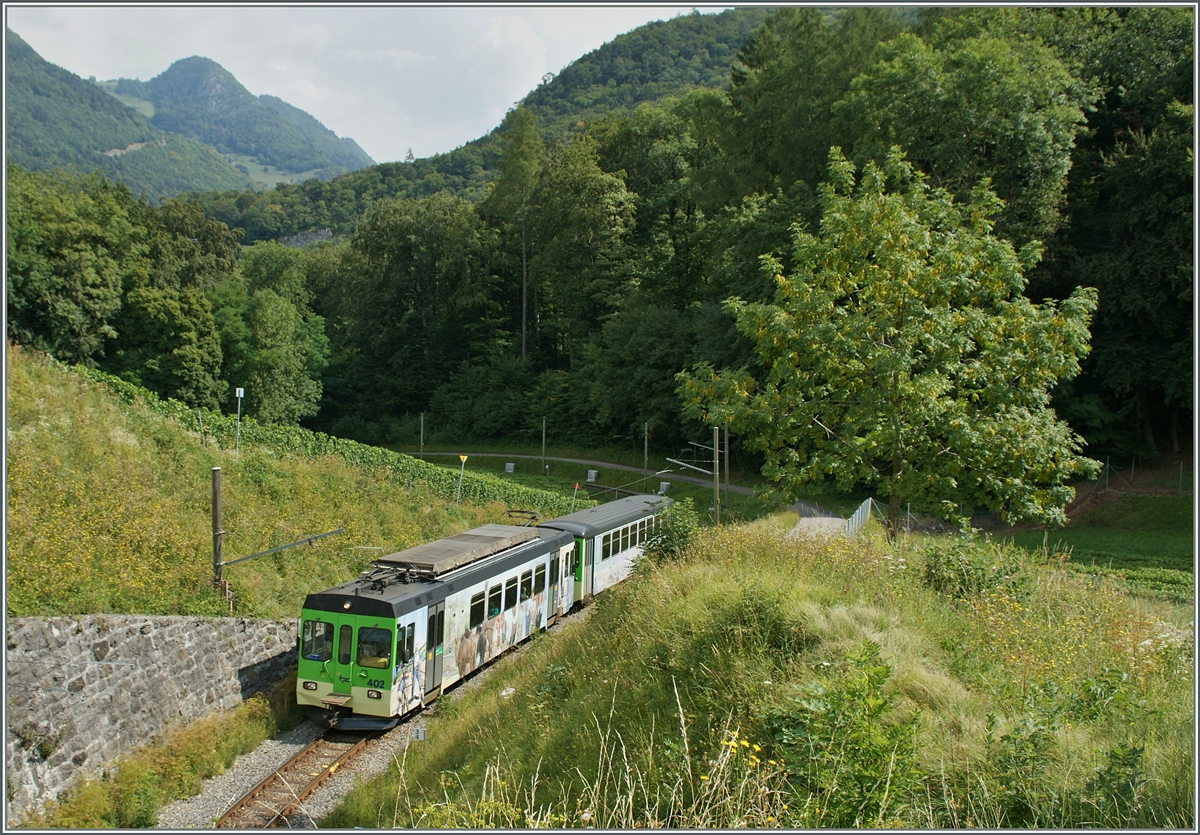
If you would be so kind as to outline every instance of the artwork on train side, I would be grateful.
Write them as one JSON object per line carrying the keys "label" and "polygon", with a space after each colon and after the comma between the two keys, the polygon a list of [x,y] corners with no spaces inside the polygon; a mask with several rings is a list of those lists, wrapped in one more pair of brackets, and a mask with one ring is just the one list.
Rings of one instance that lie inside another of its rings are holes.
{"label": "artwork on train side", "polygon": [[470,629],[465,614],[451,619],[450,634],[459,636],[447,647],[447,656],[444,662],[444,675],[462,677],[472,672],[491,660],[507,648],[529,636],[535,627],[539,629],[544,627],[544,613],[547,593],[544,589],[512,608],[486,618],[482,624]]}
{"label": "artwork on train side", "polygon": [[398,691],[400,695],[400,703],[406,710],[420,703],[423,694],[422,683],[422,676],[419,664],[414,660],[396,666],[393,677],[394,685],[398,682]]}

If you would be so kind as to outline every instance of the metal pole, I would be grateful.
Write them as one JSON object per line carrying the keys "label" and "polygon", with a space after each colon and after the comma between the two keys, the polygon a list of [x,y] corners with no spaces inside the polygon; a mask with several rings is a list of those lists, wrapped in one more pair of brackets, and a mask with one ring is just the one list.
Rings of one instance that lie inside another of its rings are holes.
{"label": "metal pole", "polygon": [[221,467],[212,467],[212,551],[214,583],[218,583],[222,580],[221,527],[221,499],[220,495],[221,485],[220,479]]}
{"label": "metal pole", "polygon": [[546,475],[545,453],[546,441],[546,419],[544,415],[543,419],[542,434],[542,476]]}
{"label": "metal pole", "polygon": [[725,461],[724,477],[725,479],[725,503],[729,505],[730,483],[729,485],[730,477],[729,436],[729,430],[728,423],[726,423],[724,435],[725,441],[724,457]]}
{"label": "metal pole", "polygon": [[465,462],[468,456],[466,455],[460,455],[461,466],[460,469],[460,477],[456,494],[456,506],[459,505],[463,475],[465,468]]}
{"label": "metal pole", "polygon": [[720,455],[719,452],[720,448],[719,443],[719,428],[714,426],[714,443],[713,448],[714,452],[713,465],[714,489],[714,521],[715,525],[719,526],[720,483],[719,466]]}
{"label": "metal pole", "polygon": [[423,448],[424,426],[424,417],[422,412],[420,415],[420,439],[419,456],[423,461]]}
{"label": "metal pole", "polygon": [[240,447],[240,414],[242,399],[239,395],[238,400],[237,419],[235,435],[235,452],[239,451]]}
{"label": "metal pole", "polygon": [[642,491],[644,494],[646,487],[646,481],[648,469],[648,422],[644,422],[644,450],[643,473],[643,480]]}

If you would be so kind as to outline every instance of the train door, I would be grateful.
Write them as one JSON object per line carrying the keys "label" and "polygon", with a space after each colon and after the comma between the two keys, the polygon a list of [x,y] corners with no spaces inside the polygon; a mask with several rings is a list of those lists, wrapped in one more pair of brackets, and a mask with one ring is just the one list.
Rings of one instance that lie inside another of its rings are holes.
{"label": "train door", "polygon": [[560,577],[563,571],[561,564],[560,551],[554,551],[549,563],[549,571],[547,579],[547,592],[549,604],[549,612],[547,620],[547,625],[554,623],[562,614],[562,602],[559,595]]}
{"label": "train door", "polygon": [[585,567],[585,541],[577,536],[572,557],[574,584],[573,602],[582,600],[585,592],[585,579],[589,574]]}
{"label": "train door", "polygon": [[344,704],[349,701],[351,692],[354,655],[354,623],[351,618],[334,616],[336,634],[333,657],[327,662],[332,683],[332,695],[325,700],[332,704]]}
{"label": "train door", "polygon": [[442,676],[444,635],[445,626],[445,600],[432,604],[428,608],[426,651],[426,701],[440,689]]}

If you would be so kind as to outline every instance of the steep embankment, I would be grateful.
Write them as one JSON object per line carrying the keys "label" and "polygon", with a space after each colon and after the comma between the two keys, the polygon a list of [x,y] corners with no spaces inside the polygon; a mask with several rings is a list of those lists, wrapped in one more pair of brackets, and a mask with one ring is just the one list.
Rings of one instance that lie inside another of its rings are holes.
{"label": "steep embankment", "polygon": [[353,576],[372,558],[501,517],[507,507],[537,509],[547,515],[565,511],[571,499],[477,475],[464,477],[461,504],[456,506],[457,474],[395,453],[294,428],[265,426],[243,418],[238,442],[234,417],[192,410],[96,372],[70,368],[9,345],[7,356],[8,409],[7,608],[8,616],[106,613],[219,615],[229,611],[211,587],[211,470],[221,466],[225,561],[341,527],[344,533],[224,570],[235,596],[235,614],[257,617],[293,617],[307,592]]}

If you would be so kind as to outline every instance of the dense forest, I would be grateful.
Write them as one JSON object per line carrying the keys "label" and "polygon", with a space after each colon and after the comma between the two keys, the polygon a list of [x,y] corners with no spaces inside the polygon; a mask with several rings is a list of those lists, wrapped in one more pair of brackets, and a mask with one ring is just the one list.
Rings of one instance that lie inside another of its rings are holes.
{"label": "dense forest", "polygon": [[[887,10],[853,7],[834,17],[813,8],[780,8],[739,42],[736,15],[709,16],[732,34],[699,47],[690,16],[639,30],[534,91],[485,142],[428,160],[374,166],[330,182],[310,182],[265,193],[213,192],[152,209],[100,180],[9,170],[9,337],[89,362],[189,402],[231,406],[231,386],[246,386],[251,413],[373,442],[415,440],[417,417],[446,438],[522,438],[546,419],[551,437],[599,445],[650,431],[652,445],[667,449],[704,436],[701,412],[686,408],[675,375],[698,366],[762,376],[753,342],[725,300],[754,304],[775,299],[781,275],[796,275],[838,202],[830,171],[857,171],[863,188],[879,169],[944,196],[930,201],[1014,252],[1007,292],[1068,307],[1080,287],[1095,288],[1089,339],[1077,345],[1082,372],[1061,374],[1053,406],[1087,442],[1086,453],[1155,456],[1186,444],[1192,409],[1193,10],[1185,8],[938,8],[904,21]],[[638,97],[621,79],[647,84],[658,63],[676,73],[675,95]],[[295,249],[267,239],[329,228],[335,239]],[[705,87],[724,44],[731,52],[724,84]]]}

